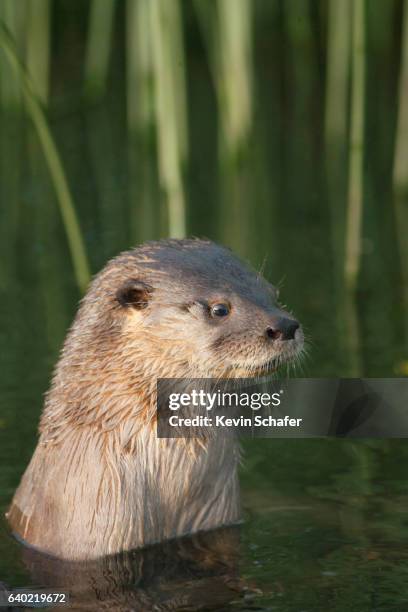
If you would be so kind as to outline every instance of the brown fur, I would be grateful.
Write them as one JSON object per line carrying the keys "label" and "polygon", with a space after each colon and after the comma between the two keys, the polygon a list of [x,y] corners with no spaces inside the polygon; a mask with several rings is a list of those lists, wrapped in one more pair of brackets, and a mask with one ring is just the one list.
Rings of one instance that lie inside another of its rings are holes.
{"label": "brown fur", "polygon": [[[272,318],[283,314],[276,305],[274,288],[239,261],[227,250],[208,241],[193,240],[146,243],[112,260],[93,281],[68,334],[45,403],[40,425],[40,440],[15,495],[8,516],[12,528],[23,539],[39,549],[66,559],[87,559],[131,549],[177,536],[236,522],[240,516],[237,473],[238,449],[235,440],[215,437],[199,448],[194,442],[174,439],[157,440],[153,426],[156,401],[156,382],[158,378],[189,378],[242,375],[250,376],[297,355],[304,341],[300,329],[294,340],[271,342],[265,338],[265,330]],[[217,321],[209,315],[209,303],[229,302],[231,314]]]}

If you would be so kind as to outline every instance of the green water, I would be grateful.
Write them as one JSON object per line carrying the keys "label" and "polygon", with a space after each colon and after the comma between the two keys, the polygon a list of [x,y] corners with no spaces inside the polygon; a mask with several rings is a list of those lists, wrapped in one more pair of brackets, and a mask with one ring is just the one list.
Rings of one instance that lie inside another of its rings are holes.
{"label": "green water", "polygon": [[[386,31],[373,11],[371,21],[367,91],[367,147],[365,159],[365,201],[362,269],[355,305],[344,315],[344,298],[335,275],[342,254],[333,246],[330,210],[334,198],[344,204],[345,181],[338,182],[335,192],[328,179],[323,138],[324,67],[319,61],[322,32],[310,40],[301,37],[290,44],[283,39],[284,19],[281,7],[267,24],[260,18],[256,25],[256,77],[254,133],[237,160],[218,168],[216,101],[196,24],[191,23],[188,32],[190,163],[185,172],[188,231],[190,235],[207,236],[233,247],[281,288],[282,299],[303,323],[309,339],[309,352],[301,373],[305,376],[332,377],[354,375],[390,377],[407,373],[408,352],[402,301],[401,268],[391,194],[391,173],[396,104],[395,50],[392,45],[393,30]],[[338,440],[247,440],[241,478],[245,519],[237,552],[240,578],[249,585],[246,597],[237,594],[230,604],[211,604],[213,608],[288,612],[359,611],[393,612],[408,610],[408,446],[405,440],[354,441]],[[54,363],[80,298],[56,201],[38,142],[26,119],[15,113],[0,116],[0,210],[0,291],[0,510],[3,515],[35,446],[38,419]],[[92,107],[82,104],[80,92],[80,58],[83,51],[83,25],[80,17],[64,3],[57,25],[58,42],[54,40],[51,124],[75,200],[93,272],[97,272],[112,255],[143,240],[167,236],[165,204],[158,185],[154,140],[149,137],[143,142],[130,139],[126,129],[123,51],[120,41],[115,44],[108,97]],[[12,586],[37,584],[22,557],[21,546],[10,537],[5,522],[0,524],[0,580]],[[206,589],[200,593],[200,609],[206,609]],[[194,589],[195,575],[179,587]]]}

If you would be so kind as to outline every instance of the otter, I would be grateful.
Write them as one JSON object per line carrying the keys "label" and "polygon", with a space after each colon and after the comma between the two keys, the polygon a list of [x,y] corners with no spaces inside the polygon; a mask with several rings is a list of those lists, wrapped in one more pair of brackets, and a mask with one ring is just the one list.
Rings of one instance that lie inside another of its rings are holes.
{"label": "otter", "polygon": [[240,520],[240,502],[238,478],[239,448],[237,441],[231,437],[214,436],[198,445],[191,439],[157,439],[155,427],[156,387],[158,378],[256,377],[296,358],[302,350],[303,334],[299,323],[277,305],[277,293],[274,287],[225,248],[210,241],[198,239],[147,242],[112,259],[93,280],[65,340],[44,405],[39,428],[39,440],[30,463],[13,498],[7,517],[15,536],[41,551],[66,560],[88,560],[235,523]]}

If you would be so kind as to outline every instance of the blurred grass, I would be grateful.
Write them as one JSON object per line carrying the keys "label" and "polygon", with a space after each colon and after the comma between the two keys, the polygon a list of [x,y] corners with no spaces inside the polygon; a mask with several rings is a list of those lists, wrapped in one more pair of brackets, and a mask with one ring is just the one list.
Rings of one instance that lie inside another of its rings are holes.
{"label": "blurred grass", "polygon": [[115,9],[116,0],[92,0],[90,7],[89,24],[86,52],[84,60],[84,90],[85,98],[91,101],[96,100],[105,94],[107,86],[107,81],[111,48],[112,30],[114,25]]}
{"label": "blurred grass", "polygon": [[49,92],[50,49],[51,27],[51,16],[50,12],[51,8],[50,0],[26,0],[27,19],[29,24],[27,28],[26,44],[27,70],[34,88],[35,94],[39,100],[43,105],[47,104]]}
{"label": "blurred grass", "polygon": [[408,1],[404,0],[403,5],[403,15],[399,92],[398,113],[396,133],[396,140],[393,173],[393,179],[396,225],[403,280],[403,293],[405,317],[405,334],[408,339],[408,219]]}
{"label": "blurred grass", "polygon": [[[0,4],[0,21],[10,34],[13,39],[17,52],[21,56],[24,52],[24,37],[23,33],[26,15],[25,12],[26,6],[22,3],[18,3],[13,0],[2,0]],[[1,104],[2,108],[12,113],[16,112],[21,106],[22,95],[18,83],[14,77],[12,67],[4,55],[0,59],[0,70],[1,78],[0,82]]]}
{"label": "blurred grass", "polygon": [[16,49],[12,38],[4,26],[0,23],[0,45],[14,72],[14,79],[19,84],[28,113],[33,123],[40,141],[57,196],[66,231],[75,273],[80,290],[85,291],[90,278],[89,266],[84,244],[74,205],[59,156],[43,110],[35,94],[35,90],[27,73],[18,58]]}
{"label": "blurred grass", "polygon": [[345,235],[344,278],[345,291],[344,298],[344,326],[347,350],[349,357],[349,375],[358,377],[362,370],[361,359],[361,334],[355,296],[358,285],[361,264],[364,196],[364,154],[365,120],[366,39],[365,0],[354,0],[351,12],[352,21],[351,36],[351,82],[349,158],[348,196]]}
{"label": "blurred grass", "polygon": [[365,100],[366,47],[365,36],[366,21],[365,14],[365,0],[354,0],[352,7],[351,88],[349,159],[348,205],[347,212],[345,262],[345,277],[346,287],[351,291],[355,291],[359,275],[361,255],[361,241],[364,192],[364,166]]}
{"label": "blurred grass", "polygon": [[394,188],[399,195],[408,196],[408,93],[408,2],[404,0],[403,7],[402,37],[400,70],[399,91],[399,102],[394,165],[393,172]]}
{"label": "blurred grass", "polygon": [[[199,123],[192,102],[196,50],[203,46],[208,71],[209,95],[200,105],[205,114],[207,101],[214,97],[216,147],[202,154],[216,169],[215,177],[206,179],[201,214],[216,218],[215,236],[251,259],[258,246],[253,237],[256,225],[266,219],[261,232],[263,242],[272,234],[276,252],[285,246],[282,236],[284,208],[305,216],[314,214],[311,203],[318,176],[313,165],[316,154],[324,156],[331,224],[331,258],[340,328],[345,324],[359,336],[358,290],[365,244],[366,219],[375,214],[368,199],[364,176],[369,150],[364,134],[372,100],[366,95],[365,80],[373,60],[364,52],[365,39],[381,50],[393,38],[381,36],[381,15],[387,13],[397,22],[404,7],[403,26],[388,57],[400,57],[398,126],[395,132],[394,193],[402,194],[408,181],[407,88],[407,4],[396,0],[391,7],[375,6],[375,29],[369,22],[373,0],[314,2],[310,0],[171,0],[84,1],[81,6],[53,0],[0,0],[0,19],[10,33],[15,57],[11,63],[0,53],[0,113],[5,125],[11,115],[17,117],[15,132],[24,135],[23,109],[28,110],[39,135],[56,190],[78,284],[85,287],[89,274],[84,238],[79,227],[79,218],[86,228],[86,214],[99,216],[106,254],[131,241],[162,236],[182,237],[192,231],[192,209],[189,177],[199,143],[192,142],[192,125]],[[74,73],[83,95],[79,96],[79,115],[91,104],[100,119],[84,121],[91,136],[87,141],[96,184],[92,186],[100,208],[90,202],[86,213],[76,205],[68,187],[67,171],[59,156],[49,128],[65,75]],[[128,206],[120,211],[114,201],[115,180],[108,176],[117,161],[109,152],[120,113],[111,115],[103,104],[120,82],[126,102],[127,123],[123,128],[128,149],[127,166]],[[402,280],[408,297],[405,199],[396,199],[395,230],[399,235]],[[5,220],[18,233],[20,167],[15,167],[14,200]],[[302,206],[286,162],[291,159],[311,198]],[[62,59],[55,52],[63,43],[68,50]],[[270,96],[269,110],[260,99],[260,93]],[[98,131],[99,123],[105,121],[113,126]],[[62,66],[63,77],[55,73],[55,66]],[[57,17],[65,11],[67,21],[63,23]],[[115,73],[123,65],[124,77]],[[319,212],[326,215],[322,201]],[[20,68],[11,72],[13,62]],[[284,174],[274,167],[287,168]],[[280,202],[283,193],[289,201]]]}
{"label": "blurred grass", "polygon": [[126,86],[128,127],[130,134],[146,138],[154,122],[154,103],[153,88],[154,72],[152,52],[152,43],[150,31],[149,0],[127,0],[126,9],[126,65],[127,73]]}
{"label": "blurred grass", "polygon": [[346,175],[346,150],[348,139],[348,110],[350,71],[350,56],[351,4],[349,0],[340,1],[336,0],[329,0],[328,4],[327,45],[327,69],[325,99],[325,144],[327,175],[330,192],[329,199],[331,206],[332,235],[335,272],[337,279],[343,276],[344,238],[345,219],[343,202],[345,195],[342,191]]}
{"label": "blurred grass", "polygon": [[196,15],[203,39],[217,99],[218,115],[218,160],[220,171],[220,186],[224,205],[220,212],[218,219],[222,240],[248,257],[250,253],[251,235],[253,229],[252,222],[255,212],[251,199],[250,186],[253,169],[253,152],[251,148],[253,133],[253,100],[254,88],[253,65],[253,5],[250,0],[217,0],[211,3],[204,0],[195,0],[194,4]]}
{"label": "blurred grass", "polygon": [[181,19],[181,7],[179,1],[158,0],[149,3],[148,23],[143,25],[150,28],[154,75],[154,103],[158,151],[158,162],[160,181],[166,198],[168,217],[168,232],[171,237],[182,238],[186,233],[186,220],[183,172],[187,151],[187,125],[183,41],[183,33]]}

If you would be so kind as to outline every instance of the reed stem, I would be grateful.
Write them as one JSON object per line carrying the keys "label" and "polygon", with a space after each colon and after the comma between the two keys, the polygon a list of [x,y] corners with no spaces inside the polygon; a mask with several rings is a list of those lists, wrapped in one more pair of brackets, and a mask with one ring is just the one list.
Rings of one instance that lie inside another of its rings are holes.
{"label": "reed stem", "polygon": [[218,0],[218,46],[219,57],[217,64],[219,70],[218,79],[218,97],[223,133],[228,154],[235,156],[248,141],[252,123],[252,46],[251,5],[250,0]]}
{"label": "reed stem", "polygon": [[352,12],[352,58],[351,81],[351,118],[349,152],[348,206],[346,228],[345,267],[345,280],[346,288],[351,291],[355,290],[360,269],[361,249],[361,236],[364,190],[363,172],[364,152],[364,114],[365,92],[365,0],[354,0]]}
{"label": "reed stem", "polygon": [[127,111],[128,127],[131,135],[141,133],[146,134],[154,122],[154,110],[153,83],[154,73],[151,42],[150,19],[149,4],[152,0],[128,0],[126,7],[126,38],[127,50],[126,57],[127,79]]}
{"label": "reed stem", "polygon": [[111,47],[112,31],[114,19],[115,0],[93,0],[91,6],[88,36],[84,70],[84,90],[86,98],[93,100],[97,99],[103,96],[107,88],[107,80]]}
{"label": "reed stem", "polygon": [[[24,26],[25,8],[24,4],[16,2],[13,0],[1,0],[0,5],[0,25],[3,24],[5,28],[9,31],[19,52],[23,52],[22,46]],[[12,70],[6,58],[0,54],[0,85],[1,107],[12,112],[19,112],[21,109],[21,93],[17,82],[12,77]]]}
{"label": "reed stem", "polygon": [[394,190],[398,195],[408,196],[408,1],[404,0],[403,9],[402,49],[399,88],[399,100],[396,139],[395,156],[394,160],[393,177]]}
{"label": "reed stem", "polygon": [[399,255],[400,256],[403,288],[405,322],[405,336],[408,341],[408,243],[407,239],[408,233],[408,96],[408,0],[404,0],[403,9],[402,50],[399,86],[399,99],[394,163],[393,172],[394,203]]}
{"label": "reed stem", "polygon": [[17,56],[13,40],[4,26],[0,26],[0,45],[16,75],[22,92],[28,113],[36,130],[50,174],[60,207],[61,213],[67,236],[72,258],[74,270],[78,285],[81,291],[85,290],[90,278],[89,266],[79,224],[74,205],[59,155],[44,113],[35,95],[30,78]]}
{"label": "reed stem", "polygon": [[218,62],[220,55],[218,47],[218,38],[216,30],[216,20],[217,16],[216,11],[216,6],[214,2],[209,3],[207,0],[193,0],[194,6],[207,54],[209,67],[216,91],[218,97],[219,83],[219,69]]}
{"label": "reed stem", "polygon": [[155,132],[154,68],[150,14],[150,0],[127,0],[126,9],[126,39],[127,45],[126,54],[127,88],[126,92],[128,135],[128,162],[129,170],[128,185],[130,204],[130,231],[132,241],[138,242],[160,236],[159,200],[157,186],[157,178]]}
{"label": "reed stem", "polygon": [[329,0],[328,9],[328,33],[326,83],[326,101],[325,124],[326,154],[330,154],[333,146],[337,148],[345,145],[347,133],[347,117],[350,49],[350,0]]}
{"label": "reed stem", "polygon": [[50,40],[50,0],[26,0],[27,4],[27,13],[29,20],[29,27],[27,27],[27,37],[26,62],[28,74],[29,74],[33,85],[35,94],[40,102],[45,105],[48,99],[49,85]]}
{"label": "reed stem", "polygon": [[238,155],[243,145],[247,144],[252,125],[252,86],[253,82],[252,67],[252,5],[250,0],[218,0],[214,5],[206,0],[194,0],[194,5],[206,48],[210,69],[216,92],[220,119],[220,130],[222,138],[221,150],[228,157]]}
{"label": "reed stem", "polygon": [[159,171],[161,185],[165,193],[168,205],[168,221],[170,237],[185,237],[186,227],[185,200],[182,173],[187,150],[187,133],[184,70],[184,60],[180,5],[178,0],[156,0],[149,3],[153,55],[154,75],[156,124],[158,145]]}

